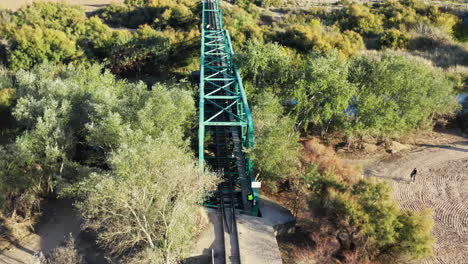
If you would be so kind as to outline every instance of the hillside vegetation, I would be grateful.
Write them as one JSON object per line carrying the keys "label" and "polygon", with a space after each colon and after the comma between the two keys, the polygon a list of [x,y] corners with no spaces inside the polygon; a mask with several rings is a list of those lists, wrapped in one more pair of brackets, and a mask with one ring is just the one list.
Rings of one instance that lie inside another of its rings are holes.
{"label": "hillside vegetation", "polygon": [[[200,220],[197,208],[206,192],[213,188],[218,176],[210,172],[203,179],[199,178],[195,152],[196,124],[195,87],[186,80],[198,68],[200,33],[200,2],[193,0],[127,0],[122,4],[111,4],[88,17],[80,7],[58,3],[36,3],[24,6],[16,11],[0,10],[0,158],[0,199],[3,234],[12,236],[14,229],[40,213],[41,202],[52,197],[73,198],[88,228],[96,235],[98,244],[109,254],[128,263],[179,263],[186,255],[198,231]],[[287,9],[284,1],[260,1],[242,0],[233,4],[223,3],[225,24],[232,37],[236,52],[235,59],[243,77],[256,124],[256,146],[248,153],[255,162],[256,174],[265,183],[266,191],[284,190],[295,198],[295,206],[309,210],[338,230],[343,242],[333,253],[323,257],[323,262],[340,260],[344,263],[389,263],[421,258],[431,254],[431,212],[409,212],[401,210],[389,199],[390,188],[384,183],[359,180],[360,171],[340,163],[332,152],[317,142],[301,145],[298,139],[313,137],[334,137],[350,146],[368,136],[384,142],[421,129],[431,129],[436,118],[451,118],[459,108],[455,95],[466,88],[468,60],[466,25],[451,11],[414,1],[386,1],[363,5],[344,1],[334,13],[323,9]],[[264,8],[280,6],[280,17]]]}

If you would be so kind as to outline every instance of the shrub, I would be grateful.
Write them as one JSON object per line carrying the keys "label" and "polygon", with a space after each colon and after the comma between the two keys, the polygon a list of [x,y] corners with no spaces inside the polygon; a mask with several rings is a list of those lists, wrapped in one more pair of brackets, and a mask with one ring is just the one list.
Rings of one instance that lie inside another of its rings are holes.
{"label": "shrub", "polygon": [[402,32],[396,29],[389,29],[391,30],[386,30],[382,36],[380,38],[380,46],[396,49],[407,49],[410,45],[410,39],[409,35]]}
{"label": "shrub", "polygon": [[[162,84],[155,85],[150,92],[144,83],[130,84],[124,81],[117,81],[114,76],[99,65],[72,67],[59,67],[47,64],[34,68],[33,72],[19,71],[16,75],[16,83],[13,87],[16,91],[17,102],[13,110],[13,114],[21,129],[13,144],[1,148],[0,179],[3,183],[1,195],[5,201],[4,208],[6,213],[16,210],[18,214],[29,215],[33,209],[37,208],[39,196],[61,191],[65,188],[87,176],[90,172],[84,165],[99,167],[107,167],[104,161],[99,161],[105,157],[106,151],[118,149],[121,144],[133,140],[144,140],[146,136],[160,137],[164,135],[171,139],[174,145],[182,148],[186,146],[185,137],[195,113],[194,101],[185,84],[172,84],[173,90]],[[94,157],[83,152],[85,148],[96,150]]]}
{"label": "shrub", "polygon": [[94,174],[79,186],[84,199],[78,206],[89,226],[98,231],[98,240],[101,245],[105,246],[115,253],[121,254],[131,249],[146,249],[152,251],[152,263],[176,263],[189,249],[195,236],[199,230],[197,214],[198,207],[208,186],[212,186],[215,176],[208,174],[200,178],[197,164],[188,153],[174,145],[171,141],[164,138],[156,139],[148,137],[143,141],[135,141],[121,146],[119,150],[113,153],[110,158],[112,171],[108,173]]}
{"label": "shrub", "polygon": [[252,81],[255,87],[255,90],[250,92],[251,99],[253,99],[265,89],[267,89],[274,93],[275,95],[284,97],[284,93],[288,90],[285,86],[295,80],[297,68],[301,66],[301,58],[294,53],[293,51],[275,43],[262,43],[250,40],[243,51],[239,53],[236,59],[238,63],[244,79]]}
{"label": "shrub", "polygon": [[12,108],[15,100],[15,90],[11,87],[13,87],[13,82],[10,76],[0,73],[0,112],[2,112],[8,110]]}
{"label": "shrub", "polygon": [[111,51],[108,59],[112,72],[121,75],[127,75],[131,73],[140,73],[143,71],[156,72],[162,65],[166,64],[168,58],[167,53],[169,46],[169,40],[164,37],[160,33],[148,26],[141,26],[136,32],[132,39],[124,44],[116,47]]}
{"label": "shrub", "polygon": [[101,17],[106,21],[114,25],[132,28],[137,28],[142,25],[146,24],[151,25],[159,29],[164,29],[167,27],[171,27],[186,30],[193,29],[196,25],[196,14],[197,2],[193,0],[175,1],[156,1],[137,0],[133,1],[128,1],[123,4],[111,4],[105,8],[101,14]]}
{"label": "shrub", "polygon": [[383,30],[383,20],[381,15],[371,13],[371,11],[368,7],[358,4],[354,3],[346,7],[345,12],[344,18],[339,22],[342,29],[348,29],[366,35],[375,35],[380,34]]}
{"label": "shrub", "polygon": [[73,237],[70,235],[69,239],[65,242],[63,246],[53,249],[49,256],[46,258],[41,259],[41,264],[81,264],[85,263],[83,258],[78,252],[76,248],[76,243]]}
{"label": "shrub", "polygon": [[352,101],[348,128],[348,132],[357,133],[368,133],[372,135],[398,135],[404,132],[412,130],[420,126],[428,126],[432,124],[432,116],[440,114],[451,114],[458,108],[454,94],[454,83],[449,80],[441,70],[415,62],[400,56],[386,54],[382,56],[363,56],[353,59],[350,69],[349,80],[358,87],[356,95]]}
{"label": "shrub", "polygon": [[353,166],[344,161],[337,155],[332,146],[326,146],[321,143],[319,139],[314,137],[310,139],[303,141],[303,149],[301,155],[302,163],[307,164],[314,164],[318,172],[322,175],[335,175],[341,178],[345,183],[349,184],[353,184],[357,182],[361,172],[356,166]]}
{"label": "shrub", "polygon": [[62,62],[68,63],[83,56],[83,51],[77,47],[75,40],[69,38],[64,32],[54,29],[36,28],[26,25],[14,31],[12,38],[12,50],[8,56],[8,60],[11,68],[15,70],[22,69],[28,69],[37,64],[48,61],[53,63]]}
{"label": "shrub", "polygon": [[343,120],[346,120],[346,111],[350,103],[356,92],[356,86],[348,81],[345,76],[348,76],[349,66],[347,61],[336,52],[323,54],[313,54],[308,57],[304,71],[304,77],[296,83],[294,90],[291,91],[291,95],[297,102],[292,109],[293,114],[299,124],[299,127],[305,130],[312,127],[319,129],[324,132],[333,127],[342,128]]}
{"label": "shrub", "polygon": [[298,153],[299,147],[298,141],[300,136],[294,129],[294,121],[288,117],[283,115],[283,110],[277,98],[270,94],[264,93],[259,96],[263,100],[256,105],[253,110],[254,116],[256,141],[253,150],[248,154],[255,163],[255,167],[261,180],[269,183],[274,188],[276,182],[286,180],[296,173],[299,165]]}
{"label": "shrub", "polygon": [[460,22],[462,23],[457,24],[454,29],[454,35],[459,41],[464,42],[468,42],[468,24],[466,23]]}
{"label": "shrub", "polygon": [[62,3],[44,2],[35,2],[31,4],[23,6],[14,14],[13,21],[16,26],[21,27],[28,25],[35,28],[47,29],[51,29],[63,32],[69,38],[73,38],[70,36],[78,36],[85,33],[83,26],[87,19],[83,9],[76,5],[70,5]]}
{"label": "shrub", "polygon": [[236,6],[232,6],[231,8],[224,8],[223,11],[224,26],[229,32],[235,49],[242,47],[249,39],[262,41],[264,37],[264,30],[258,25],[256,20],[255,13],[252,13],[245,10]]}
{"label": "shrub", "polygon": [[269,7],[279,7],[284,5],[284,0],[257,0],[257,5],[258,5],[262,7],[268,8]]}
{"label": "shrub", "polygon": [[434,240],[430,234],[433,224],[431,212],[426,210],[420,212],[412,213],[399,210],[395,202],[390,200],[390,187],[384,182],[374,183],[362,180],[350,186],[343,185],[338,177],[331,175],[312,177],[312,206],[324,211],[327,218],[334,223],[339,231],[337,237],[342,247],[334,254],[338,256],[353,255],[353,260],[363,263],[378,260],[385,262],[396,262],[411,259],[418,259],[432,255],[431,246]]}
{"label": "shrub", "polygon": [[329,52],[333,49],[336,49],[344,55],[349,56],[355,55],[359,50],[363,48],[363,41],[361,36],[355,32],[347,31],[343,34],[324,27],[315,25],[314,26],[296,25],[286,27],[284,30],[276,32],[273,39],[283,45],[294,48],[302,52],[310,52],[314,51]]}

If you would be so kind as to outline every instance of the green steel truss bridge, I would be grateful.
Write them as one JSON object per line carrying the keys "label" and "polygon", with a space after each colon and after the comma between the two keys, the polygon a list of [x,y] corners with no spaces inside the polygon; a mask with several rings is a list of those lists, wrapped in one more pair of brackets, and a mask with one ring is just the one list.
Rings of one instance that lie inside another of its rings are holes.
{"label": "green steel truss bridge", "polygon": [[259,197],[257,189],[250,186],[255,179],[253,169],[253,162],[244,154],[243,150],[252,148],[254,143],[253,121],[240,75],[233,60],[234,53],[229,32],[223,28],[222,12],[219,7],[219,0],[203,0],[201,35],[201,54],[199,108],[199,158],[201,173],[205,163],[215,170],[222,172],[223,181],[218,187],[218,191],[206,201],[205,205],[232,212],[234,225],[235,221],[234,216],[235,211],[257,216],[259,215],[258,202]]}

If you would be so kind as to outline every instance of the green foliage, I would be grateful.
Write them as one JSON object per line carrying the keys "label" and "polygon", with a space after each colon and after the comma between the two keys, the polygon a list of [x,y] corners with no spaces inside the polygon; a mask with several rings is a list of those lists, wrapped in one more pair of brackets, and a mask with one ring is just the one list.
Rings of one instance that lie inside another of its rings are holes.
{"label": "green foliage", "polygon": [[434,239],[431,235],[431,231],[433,227],[433,213],[427,209],[422,211],[410,214],[403,214],[399,215],[398,220],[401,225],[397,230],[397,234],[399,243],[392,249],[394,252],[398,252],[405,257],[419,259],[432,254],[432,246]]}
{"label": "green foliage", "polygon": [[[143,83],[131,84],[124,81],[117,81],[114,76],[99,65],[73,67],[75,66],[59,67],[46,64],[35,68],[32,72],[20,71],[16,74],[16,81],[13,87],[16,91],[17,102],[13,110],[13,114],[22,132],[16,138],[14,143],[2,150],[5,157],[1,172],[6,188],[2,193],[4,200],[12,202],[18,197],[28,196],[29,202],[6,205],[6,212],[17,209],[27,215],[39,199],[38,194],[47,194],[53,191],[60,192],[69,185],[79,181],[90,173],[83,165],[103,167],[107,166],[102,160],[106,154],[103,150],[116,150],[125,142],[142,142],[148,137],[161,137],[165,135],[176,146],[182,148],[186,145],[185,138],[195,112],[194,101],[185,84],[171,84],[172,89],[162,84],[156,84],[151,91]],[[83,151],[86,147],[99,150],[97,160]],[[9,184],[15,177],[19,179],[13,184]],[[21,210],[14,206],[24,206]]]}
{"label": "green foliage", "polygon": [[102,13],[101,16],[104,20],[116,26],[122,26],[132,28],[137,28],[141,25],[147,24],[159,29],[165,29],[166,27],[179,28],[186,30],[196,27],[197,7],[197,1],[191,0],[176,1],[162,0],[134,0],[132,1],[126,1],[125,4],[117,4],[113,3],[106,7]]}
{"label": "green foliage", "polygon": [[294,81],[298,65],[302,60],[291,50],[274,43],[267,43],[263,44],[257,41],[252,41],[250,40],[243,51],[238,55],[237,60],[244,79],[251,80],[255,86],[255,90],[250,93],[250,96],[254,97],[261,92],[263,88],[268,89],[273,91],[275,95],[279,95],[285,90],[282,85]]}
{"label": "green foliage", "polygon": [[40,28],[36,28],[26,25],[14,31],[12,44],[12,52],[9,53],[8,60],[11,68],[15,70],[22,69],[28,69],[37,64],[48,61],[54,63],[61,62],[68,63],[81,57],[84,53],[78,48],[77,48],[75,40],[68,38],[64,32],[54,29]]}
{"label": "green foliage", "polygon": [[328,52],[334,49],[336,49],[342,54],[346,56],[351,56],[357,54],[358,51],[364,47],[362,37],[358,34],[352,31],[346,31],[342,33],[328,29],[328,30],[323,26],[315,24],[311,26],[307,25],[294,25],[285,27],[284,29],[276,32],[273,39],[283,45],[294,48],[302,52],[311,52],[315,51]]}
{"label": "green foliage", "polygon": [[74,5],[69,5],[61,3],[45,2],[39,2],[28,5],[26,5],[21,8],[14,14],[13,21],[16,26],[20,27],[28,25],[32,27],[45,29],[44,28],[57,30],[62,32],[68,36],[72,35],[77,36],[84,34],[86,29],[83,26],[87,19],[83,9],[81,7]]}
{"label": "green foliage", "polygon": [[468,42],[468,24],[466,23],[460,23],[454,27],[455,32],[454,30],[454,35],[459,41],[464,42]]}
{"label": "green foliage", "polygon": [[115,94],[113,97],[108,99],[114,102],[107,106],[97,106],[95,115],[86,126],[89,132],[87,139],[92,145],[97,146],[106,150],[115,150],[119,148],[121,144],[138,140],[142,141],[149,136],[154,138],[158,138],[164,136],[171,139],[174,145],[181,146],[185,146],[184,138],[194,118],[195,106],[191,93],[187,90],[187,84],[172,84],[173,89],[169,90],[165,85],[159,84],[154,85],[150,91],[141,83],[132,89],[125,92]]}
{"label": "green foliage", "polygon": [[310,56],[305,64],[304,73],[304,77],[296,83],[294,90],[292,90],[291,95],[297,102],[292,111],[297,120],[299,127],[307,130],[310,124],[325,131],[331,126],[341,127],[347,116],[346,111],[357,90],[356,86],[348,81],[346,77],[349,70],[348,62],[336,53],[327,53],[324,55],[315,54]]}
{"label": "green foliage", "polygon": [[372,135],[397,135],[414,129],[420,126],[426,126],[431,124],[433,115],[452,113],[457,109],[457,103],[454,94],[454,84],[446,77],[442,71],[405,58],[386,54],[380,57],[374,56],[362,56],[353,60],[350,69],[349,80],[358,86],[358,91],[352,102],[352,118],[349,124],[349,132],[358,133],[368,133]]}
{"label": "green foliage", "polygon": [[0,72],[0,113],[4,112],[11,109],[15,101],[15,90],[11,87],[13,87],[13,82],[12,78],[8,75]]}
{"label": "green foliage", "polygon": [[111,155],[110,160],[112,171],[108,173],[94,174],[88,179],[79,185],[79,189],[84,199],[78,206],[87,223],[94,229],[98,230],[98,242],[110,249],[113,253],[122,254],[130,249],[141,248],[148,248],[152,253],[151,263],[177,263],[189,250],[194,238],[199,231],[197,214],[198,206],[202,201],[206,188],[212,185],[215,176],[208,174],[200,178],[197,164],[187,152],[175,146],[172,142],[164,137],[157,139],[148,136],[146,140],[130,142],[123,145]]}
{"label": "green foliage", "polygon": [[255,167],[261,180],[271,183],[272,185],[278,181],[285,180],[294,175],[297,171],[299,164],[299,134],[294,129],[294,121],[287,116],[283,116],[283,109],[279,102],[278,98],[268,93],[264,93],[259,96],[262,100],[257,104],[253,110],[253,116],[255,124],[255,133],[256,139],[254,149],[248,154],[255,163]]}
{"label": "green foliage", "polygon": [[378,182],[360,181],[355,184],[346,186],[341,179],[332,175],[318,176],[311,171],[313,176],[309,179],[312,187],[311,206],[325,213],[328,218],[337,224],[341,233],[340,237],[341,251],[352,250],[357,251],[356,260],[363,262],[377,260],[388,262],[401,261],[411,259],[418,259],[432,255],[432,240],[431,231],[433,225],[431,212],[426,210],[419,212],[412,213],[399,210],[395,202],[390,199],[390,187],[385,182]]}
{"label": "green foliage", "polygon": [[123,75],[136,72],[140,73],[145,69],[149,69],[156,70],[167,63],[168,56],[169,40],[164,37],[160,33],[148,26],[143,26],[137,30],[133,37],[126,43],[118,46],[111,51],[108,58],[112,72],[118,74]]}
{"label": "green foliage", "polygon": [[224,24],[225,28],[229,31],[235,50],[242,47],[249,39],[254,40],[258,40],[260,41],[264,39],[264,29],[257,24],[255,13],[249,12],[243,9],[236,6],[229,8],[223,9],[223,16]]}
{"label": "green foliage", "polygon": [[272,7],[279,7],[284,5],[284,0],[259,0],[255,1],[257,5],[265,8]]}
{"label": "green foliage", "polygon": [[405,49],[409,48],[410,44],[410,36],[396,29],[391,29],[385,31],[380,38],[380,46],[396,49]]}
{"label": "green foliage", "polygon": [[361,55],[349,60],[335,52],[310,54],[301,56],[277,44],[250,41],[237,59],[250,96],[256,102],[259,95],[266,91],[273,94],[289,105],[287,110],[296,122],[296,126],[306,131],[310,129],[324,133],[332,129],[344,132],[350,135],[397,136],[420,127],[427,127],[433,122],[431,117],[453,113],[457,108],[454,92],[455,83],[449,80],[443,72],[432,67],[406,58],[385,53],[383,56]]}
{"label": "green foliage", "polygon": [[383,30],[383,22],[382,15],[372,13],[370,9],[366,6],[354,3],[346,7],[345,12],[344,18],[340,21],[339,21],[341,29],[345,29],[352,30],[361,34],[366,35],[375,35],[380,34]]}
{"label": "green foliage", "polygon": [[[103,23],[101,19],[97,17],[87,18],[82,8],[61,3],[34,3],[23,7],[13,14],[11,18],[5,18],[5,22],[0,24],[0,35],[5,39],[0,46],[0,51],[5,51],[0,58],[11,68],[15,70],[22,69],[28,69],[43,62],[62,63],[66,64],[93,61],[105,62],[108,67],[115,73],[128,76],[143,73],[159,71],[163,67],[171,67],[168,63],[169,59],[175,60],[178,56],[170,56],[171,53],[178,54],[174,47],[169,47],[175,37],[175,33],[157,31],[149,26],[142,26],[134,33],[124,30],[113,30]],[[185,18],[187,14],[174,11],[169,15],[173,20],[178,14]],[[177,36],[179,41],[185,37],[188,41],[195,37],[189,34]],[[166,26],[170,30],[170,20]]]}

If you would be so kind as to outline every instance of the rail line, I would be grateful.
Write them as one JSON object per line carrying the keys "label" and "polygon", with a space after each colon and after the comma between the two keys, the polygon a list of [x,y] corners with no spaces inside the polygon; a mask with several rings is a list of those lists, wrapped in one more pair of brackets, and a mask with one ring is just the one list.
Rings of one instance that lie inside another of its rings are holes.
{"label": "rail line", "polygon": [[237,213],[243,213],[258,216],[258,189],[252,188],[253,176],[253,164],[243,152],[244,148],[248,149],[253,147],[253,122],[240,75],[233,61],[234,53],[228,31],[223,28],[222,12],[219,7],[219,0],[203,0],[202,22],[201,31],[202,35],[201,52],[199,109],[199,152],[200,168],[202,174],[205,163],[215,170],[222,172],[223,178],[216,193],[209,198],[204,205],[219,209],[224,237],[224,256],[218,256],[216,263],[241,263],[236,217]]}

